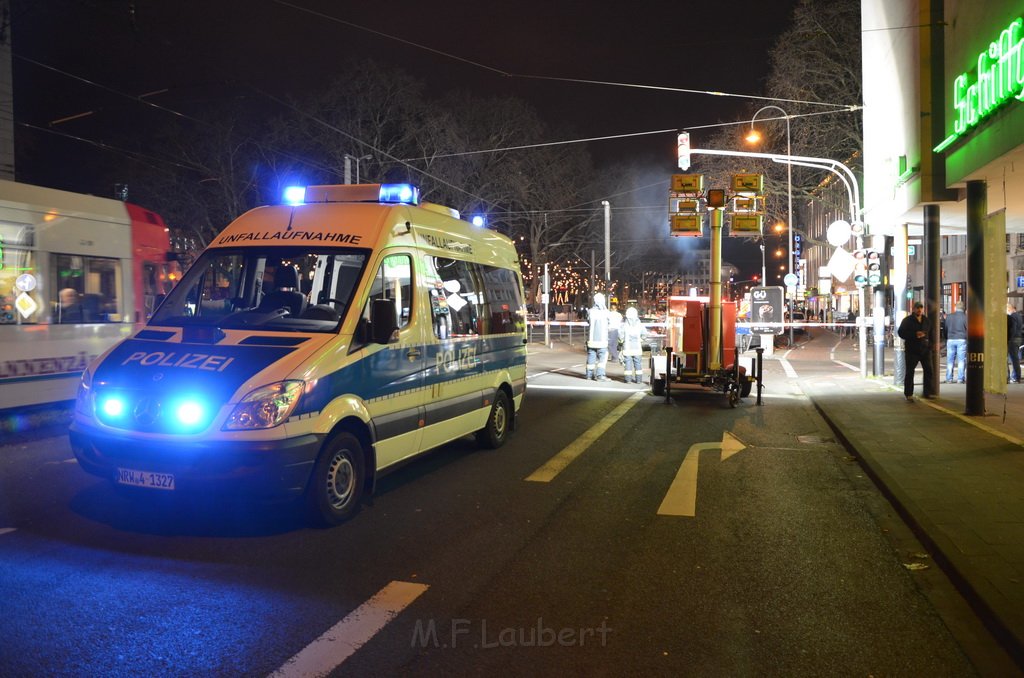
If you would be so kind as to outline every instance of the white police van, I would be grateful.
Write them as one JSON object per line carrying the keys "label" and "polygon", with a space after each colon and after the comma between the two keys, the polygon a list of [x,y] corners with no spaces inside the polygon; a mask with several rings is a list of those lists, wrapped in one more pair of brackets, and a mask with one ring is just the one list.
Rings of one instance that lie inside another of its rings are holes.
{"label": "white police van", "polygon": [[82,469],[123,486],[178,493],[228,486],[268,499],[304,496],[313,520],[334,525],[353,515],[381,472],[413,456],[471,432],[486,447],[502,446],[512,429],[524,394],[526,378],[526,323],[518,256],[510,239],[460,220],[456,210],[418,201],[418,191],[408,184],[313,186],[289,204],[257,208],[239,217],[217,236],[167,296],[144,328],[103,354],[83,374],[69,437]]}

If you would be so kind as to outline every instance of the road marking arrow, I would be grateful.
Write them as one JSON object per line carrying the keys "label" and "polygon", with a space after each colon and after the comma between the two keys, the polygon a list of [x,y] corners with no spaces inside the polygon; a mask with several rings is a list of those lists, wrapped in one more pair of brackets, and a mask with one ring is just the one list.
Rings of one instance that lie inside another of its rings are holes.
{"label": "road marking arrow", "polygon": [[720,449],[720,460],[724,461],[745,448],[744,444],[730,433],[725,431],[721,442],[698,443],[691,446],[687,452],[677,474],[657,512],[658,515],[695,516],[699,455],[702,450]]}

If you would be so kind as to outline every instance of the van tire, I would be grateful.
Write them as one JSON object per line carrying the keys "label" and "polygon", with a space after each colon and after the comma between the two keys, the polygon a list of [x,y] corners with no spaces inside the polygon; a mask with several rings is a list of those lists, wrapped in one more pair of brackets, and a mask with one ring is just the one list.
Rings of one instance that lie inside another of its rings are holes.
{"label": "van tire", "polygon": [[306,493],[306,506],[311,522],[321,527],[331,527],[346,521],[358,512],[365,484],[365,455],[362,443],[356,436],[348,432],[341,432],[330,439],[324,446],[315,463]]}
{"label": "van tire", "polygon": [[485,427],[476,432],[476,439],[479,446],[490,449],[496,449],[502,446],[508,438],[511,427],[513,414],[509,399],[505,391],[498,389],[495,394],[493,403]]}

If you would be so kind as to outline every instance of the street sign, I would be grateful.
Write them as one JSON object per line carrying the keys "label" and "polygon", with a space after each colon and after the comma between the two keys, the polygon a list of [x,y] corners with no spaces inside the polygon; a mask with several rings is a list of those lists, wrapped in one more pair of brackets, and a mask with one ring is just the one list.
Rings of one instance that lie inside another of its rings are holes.
{"label": "street sign", "polygon": [[787,287],[794,287],[798,284],[799,280],[798,276],[796,274],[790,273],[784,277],[784,282]]}
{"label": "street sign", "polygon": [[[751,291],[751,331],[760,334],[783,334],[783,313],[785,305],[783,287],[754,287]],[[762,326],[757,323],[767,323]]]}

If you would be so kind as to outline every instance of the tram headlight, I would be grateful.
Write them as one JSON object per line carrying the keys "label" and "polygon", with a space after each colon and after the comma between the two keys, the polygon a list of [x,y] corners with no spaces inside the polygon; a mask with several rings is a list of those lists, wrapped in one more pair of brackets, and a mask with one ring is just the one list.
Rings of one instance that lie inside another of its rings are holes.
{"label": "tram headlight", "polygon": [[272,428],[281,424],[291,415],[297,405],[304,390],[305,382],[293,380],[275,383],[255,390],[246,395],[234,409],[224,425],[224,430],[248,430]]}

